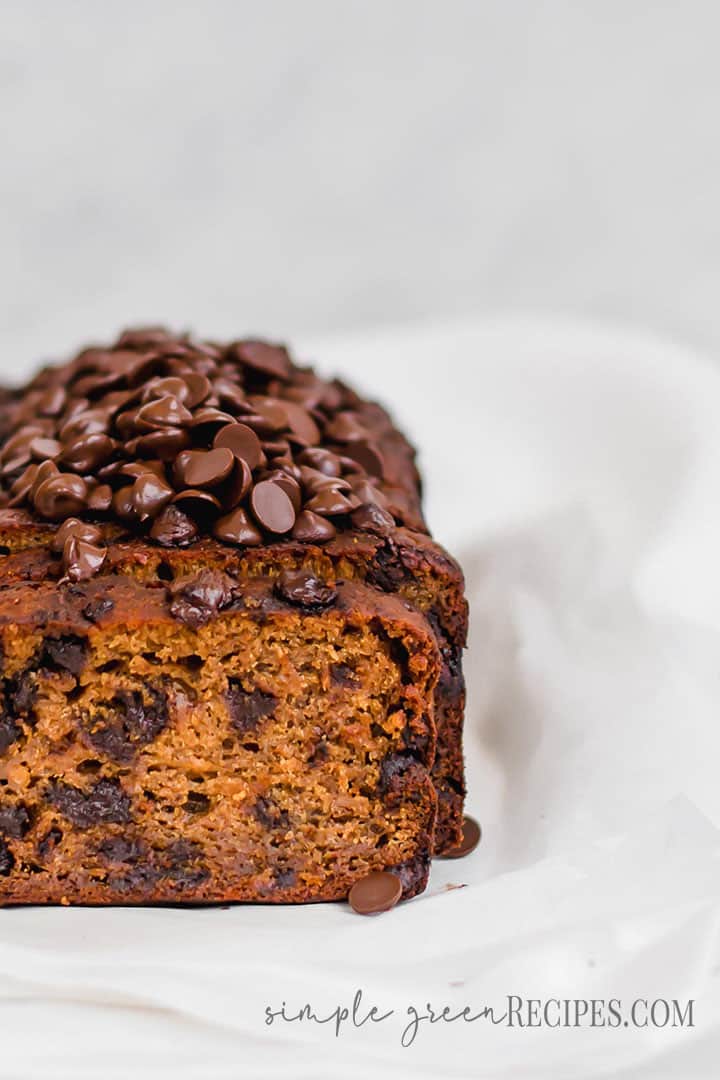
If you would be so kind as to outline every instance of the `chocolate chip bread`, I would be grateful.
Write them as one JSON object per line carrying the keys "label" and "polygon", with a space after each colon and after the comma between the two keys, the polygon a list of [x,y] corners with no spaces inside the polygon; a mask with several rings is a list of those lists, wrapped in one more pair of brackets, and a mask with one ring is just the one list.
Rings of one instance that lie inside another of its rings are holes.
{"label": "chocolate chip bread", "polygon": [[355,883],[373,871],[393,871],[407,898],[424,889],[431,854],[450,851],[460,843],[464,792],[461,738],[464,698],[461,662],[467,619],[461,570],[426,533],[413,451],[379,406],[292,363],[285,348],[251,340],[220,346],[154,329],[126,332],[111,348],[87,348],[66,365],[44,369],[27,387],[0,395],[0,903],[300,902],[344,898]]}

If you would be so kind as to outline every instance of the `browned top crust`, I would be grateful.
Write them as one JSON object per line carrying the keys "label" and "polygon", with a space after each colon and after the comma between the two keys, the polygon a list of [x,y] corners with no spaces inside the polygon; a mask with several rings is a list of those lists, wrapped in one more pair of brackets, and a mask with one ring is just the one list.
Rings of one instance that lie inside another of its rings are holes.
{"label": "browned top crust", "polygon": [[61,523],[53,541],[69,581],[83,580],[96,573],[106,556],[102,522],[163,547],[185,547],[204,535],[234,547],[250,548],[287,538],[301,544],[328,544],[344,531],[391,537],[400,527],[426,534],[420,503],[420,484],[412,449],[380,406],[363,400],[339,380],[328,381],[293,363],[285,347],[258,341],[237,341],[227,345],[197,341],[159,329],[126,331],[111,347],[88,347],[64,365],[43,368],[27,386],[0,395],[0,507],[27,511],[26,527],[45,522]]}

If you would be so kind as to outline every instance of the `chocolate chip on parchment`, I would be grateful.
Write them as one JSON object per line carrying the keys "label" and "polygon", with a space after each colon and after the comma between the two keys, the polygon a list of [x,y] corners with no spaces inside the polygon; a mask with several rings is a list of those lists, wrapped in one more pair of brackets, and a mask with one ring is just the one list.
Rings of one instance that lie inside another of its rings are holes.
{"label": "chocolate chip on parchment", "polygon": [[402,896],[402,885],[398,877],[388,871],[374,871],[353,885],[348,898],[349,904],[357,914],[366,915],[372,915],[388,911],[396,905]]}

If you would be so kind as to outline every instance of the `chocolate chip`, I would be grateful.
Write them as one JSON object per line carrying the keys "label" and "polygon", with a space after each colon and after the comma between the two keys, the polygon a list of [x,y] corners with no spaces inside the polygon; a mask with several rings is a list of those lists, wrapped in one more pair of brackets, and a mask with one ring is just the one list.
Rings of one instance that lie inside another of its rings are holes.
{"label": "chocolate chip", "polygon": [[102,531],[95,525],[70,517],[61,524],[56,531],[51,544],[53,551],[62,552],[67,539],[72,536],[91,544],[98,544],[102,539]]}
{"label": "chocolate chip", "polygon": [[388,911],[396,905],[402,896],[402,885],[398,877],[391,873],[384,871],[374,871],[353,885],[348,898],[350,905],[357,914],[366,915],[372,915]]}
{"label": "chocolate chip", "polygon": [[22,803],[0,805],[0,832],[3,836],[15,839],[22,839],[31,828],[31,818],[27,807]]}
{"label": "chocolate chip", "polygon": [[7,707],[13,717],[20,717],[30,719],[37,694],[36,676],[32,670],[27,670],[18,673],[5,681],[3,690]]}
{"label": "chocolate chip", "polygon": [[213,526],[213,535],[218,539],[229,543],[247,546],[255,546],[262,543],[262,534],[250,519],[243,508],[239,508],[218,519]]}
{"label": "chocolate chip", "polygon": [[59,441],[55,439],[38,436],[30,441],[29,448],[31,454],[36,460],[53,459],[57,458],[62,449],[62,445]]}
{"label": "chocolate chip", "polygon": [[292,501],[286,492],[276,484],[271,481],[262,481],[254,486],[250,499],[252,511],[257,521],[271,533],[281,535],[291,531],[295,522],[295,512]]}
{"label": "chocolate chip", "polygon": [[53,520],[60,520],[77,513],[85,507],[87,495],[87,484],[81,477],[71,474],[63,473],[46,480],[38,487],[34,494],[34,503],[37,510],[43,517]]}
{"label": "chocolate chip", "polygon": [[104,512],[108,510],[112,503],[112,489],[109,485],[101,484],[91,490],[88,495],[87,504],[88,510],[95,512]]}
{"label": "chocolate chip", "polygon": [[89,828],[96,824],[107,823],[124,824],[130,822],[130,798],[122,788],[118,780],[103,778],[86,792],[61,781],[52,782],[47,789],[47,799],[64,816],[80,829]]}
{"label": "chocolate chip", "polygon": [[372,504],[365,504],[353,512],[351,516],[351,522],[356,529],[376,533],[380,535],[386,535],[392,531],[395,525],[393,517],[379,506]]}
{"label": "chocolate chip", "polygon": [[315,446],[320,440],[321,436],[318,426],[307,411],[301,405],[290,401],[282,403],[287,415],[292,436],[304,446]]}
{"label": "chocolate chip", "polygon": [[276,887],[280,889],[290,888],[296,884],[297,880],[297,873],[293,868],[287,867],[277,867],[274,872],[274,879]]}
{"label": "chocolate chip", "polygon": [[400,799],[409,787],[422,783],[427,775],[425,768],[419,763],[413,754],[409,753],[391,753],[385,756],[381,763],[380,769],[379,790],[382,797],[389,803],[393,803]]}
{"label": "chocolate chip", "polygon": [[337,535],[337,530],[332,523],[312,511],[304,510],[298,516],[292,531],[293,538],[304,543],[323,543]]}
{"label": "chocolate chip", "polygon": [[62,840],[63,834],[61,830],[53,825],[48,831],[38,842],[37,846],[38,854],[41,860],[45,860],[57,847]]}
{"label": "chocolate chip", "polygon": [[380,478],[384,475],[384,461],[381,452],[373,443],[359,441],[349,443],[344,450],[345,456],[350,458],[360,464],[369,475]]}
{"label": "chocolate chip", "polygon": [[406,579],[407,574],[397,551],[391,541],[386,541],[384,545],[376,551],[371,562],[369,563],[366,576],[368,583],[376,586],[386,592],[396,592]]}
{"label": "chocolate chip", "polygon": [[87,739],[92,746],[120,763],[126,763],[132,760],[138,748],[150,743],[166,728],[169,721],[166,692],[152,686],[146,686],[144,693],[136,690],[121,690],[104,706],[96,706],[82,718],[81,725]]}
{"label": "chocolate chip", "polygon": [[[22,392],[0,392],[0,505],[30,509],[40,518],[62,522],[86,511],[111,517],[143,536],[148,522],[150,540],[165,546],[184,546],[204,534],[229,543],[252,545],[291,535],[298,543],[323,544],[336,537],[336,527],[328,518],[354,516],[354,529],[390,535],[397,520],[411,528],[424,528],[416,507],[415,480],[406,446],[392,432],[381,408],[367,404],[340,382],[325,382],[309,370],[294,367],[285,347],[258,341],[239,341],[226,348],[155,329],[124,334],[112,348],[89,347],[63,367],[47,369]],[[72,545],[63,531],[55,541],[55,549],[64,553],[65,582],[85,580],[98,570],[104,558],[100,537],[79,531],[89,525],[74,523]],[[380,512],[362,509],[366,504],[380,507]]]}
{"label": "chocolate chip", "polygon": [[228,689],[226,693],[226,699],[232,725],[236,730],[243,734],[250,731],[255,731],[263,720],[273,715],[277,705],[277,699],[273,694],[263,692],[259,690],[246,691],[239,681],[231,678],[228,682]]}
{"label": "chocolate chip", "polygon": [[167,847],[164,852],[158,854],[158,868],[162,876],[169,878],[175,886],[181,889],[197,887],[210,877],[210,872],[202,861],[203,850],[200,844],[185,840],[177,840]]}
{"label": "chocolate chip", "polygon": [[163,546],[169,547],[180,546],[185,546],[197,538],[199,530],[194,521],[184,513],[176,505],[172,504],[164,509],[154,522],[150,533],[151,537]]}
{"label": "chocolate chip", "polygon": [[283,379],[289,377],[291,365],[287,351],[283,346],[273,345],[259,341],[242,341],[235,344],[232,348],[233,353],[243,363],[252,369],[265,375]]}
{"label": "chocolate chip", "polygon": [[482,833],[481,826],[471,817],[465,816],[463,820],[462,835],[462,840],[458,846],[444,853],[442,857],[448,859],[455,859],[464,857],[476,849],[480,842],[482,837]]}
{"label": "chocolate chip", "polygon": [[39,653],[38,664],[41,668],[51,671],[66,671],[77,677],[85,666],[87,657],[87,640],[74,635],[66,635],[57,637],[49,636],[44,639]]}
{"label": "chocolate chip", "polygon": [[232,602],[237,590],[236,582],[226,574],[217,570],[204,570],[197,574],[183,577],[173,582],[168,586],[170,595],[170,610],[173,617],[195,628],[204,625]]}
{"label": "chocolate chip", "polygon": [[220,428],[213,441],[214,449],[228,449],[236,457],[246,462],[251,470],[257,467],[263,461],[263,455],[261,443],[254,431],[244,423],[230,423]]}
{"label": "chocolate chip", "polygon": [[15,859],[8,846],[3,840],[0,840],[0,876],[8,876],[12,870],[15,864]]}
{"label": "chocolate chip", "polygon": [[87,603],[84,607],[82,612],[85,618],[94,623],[99,622],[114,609],[114,602],[108,597],[99,596]]}
{"label": "chocolate chip", "polygon": [[334,516],[348,514],[354,509],[354,503],[340,492],[328,488],[315,495],[306,505],[306,510],[320,514]]}
{"label": "chocolate chip", "polygon": [[102,433],[82,434],[70,442],[65,443],[59,456],[61,463],[75,472],[82,474],[92,473],[107,462],[113,454],[118,445],[117,441]]}
{"label": "chocolate chip", "polygon": [[192,414],[178,399],[170,395],[166,395],[145,405],[137,412],[136,419],[137,426],[141,430],[160,430],[170,427],[182,427],[192,421]]}
{"label": "chocolate chip", "polygon": [[188,451],[180,471],[180,479],[185,486],[199,488],[212,487],[222,482],[230,473],[234,465],[234,456],[232,451],[226,447],[219,446],[209,451]]}
{"label": "chocolate chip", "polygon": [[107,548],[91,544],[71,535],[66,539],[62,557],[64,576],[64,580],[75,582],[87,580],[93,577],[100,569],[107,555]]}
{"label": "chocolate chip", "polygon": [[0,717],[0,754],[3,753],[21,737],[22,733],[22,728],[17,724],[13,718],[5,714]]}
{"label": "chocolate chip", "polygon": [[174,494],[174,490],[168,482],[153,472],[146,472],[137,477],[132,489],[132,500],[140,521],[156,517],[172,498]]}
{"label": "chocolate chip", "polygon": [[112,836],[102,841],[98,848],[98,854],[109,862],[124,864],[130,864],[147,855],[147,847],[143,842],[135,838],[128,838],[120,836]]}
{"label": "chocolate chip", "polygon": [[310,610],[318,610],[326,608],[333,604],[337,598],[337,591],[334,586],[324,582],[309,571],[303,570],[286,570],[281,573],[275,584],[275,591],[280,598],[291,604]]}
{"label": "chocolate chip", "polygon": [[342,662],[338,662],[330,665],[330,678],[332,683],[337,686],[345,688],[357,689],[360,685],[358,677],[350,666]]}
{"label": "chocolate chip", "polygon": [[188,408],[193,409],[202,403],[209,395],[211,391],[211,385],[207,376],[199,372],[194,372],[190,371],[183,374],[182,378],[186,385],[187,390],[184,402]]}

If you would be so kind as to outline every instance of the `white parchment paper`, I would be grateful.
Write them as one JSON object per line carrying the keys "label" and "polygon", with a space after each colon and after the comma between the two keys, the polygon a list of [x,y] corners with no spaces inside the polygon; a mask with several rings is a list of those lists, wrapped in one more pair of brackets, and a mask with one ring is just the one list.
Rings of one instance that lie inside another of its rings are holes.
{"label": "white parchment paper", "polygon": [[[449,1077],[714,1077],[720,1054],[720,787],[717,778],[720,749],[720,373],[688,351],[643,337],[588,327],[505,320],[493,323],[387,332],[362,339],[306,343],[305,355],[329,371],[339,370],[389,403],[421,446],[432,525],[465,565],[472,610],[467,729],[469,808],[484,824],[484,843],[469,860],[435,863],[428,893],[379,919],[360,919],[342,905],[282,908],[82,910],[20,909],[0,912],[0,1077]],[[401,1045],[414,1013],[506,1011],[508,996],[566,999],[695,999],[694,1028],[525,1028],[487,1021],[419,1022],[411,1046]],[[363,1024],[266,1021],[266,1007],[293,1017],[307,1003],[321,1019],[350,1008],[361,990],[360,1020],[374,1007],[388,1019]]]}

